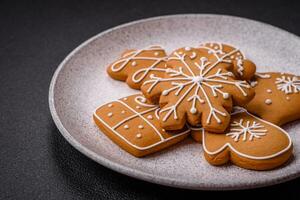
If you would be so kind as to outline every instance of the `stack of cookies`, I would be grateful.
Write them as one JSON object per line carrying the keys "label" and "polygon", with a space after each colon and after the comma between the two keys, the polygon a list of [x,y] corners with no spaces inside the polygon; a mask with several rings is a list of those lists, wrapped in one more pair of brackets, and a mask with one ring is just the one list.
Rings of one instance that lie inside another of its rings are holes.
{"label": "stack of cookies", "polygon": [[290,135],[278,126],[300,118],[300,79],[296,75],[281,73],[256,73],[256,65],[245,57],[242,51],[230,45],[218,43],[204,43],[195,48],[189,47],[180,48],[168,55],[161,46],[152,46],[138,50],[133,49],[125,51],[118,60],[111,64],[107,69],[108,74],[114,79],[126,82],[129,87],[142,91],[134,95],[127,96],[101,106],[97,108],[93,116],[96,124],[109,138],[127,152],[137,157],[141,157],[162,150],[183,140],[190,135],[197,142],[202,143],[205,158],[211,165],[221,165],[230,162],[243,168],[258,170],[266,170],[275,168],[287,162],[292,155],[292,143]]}

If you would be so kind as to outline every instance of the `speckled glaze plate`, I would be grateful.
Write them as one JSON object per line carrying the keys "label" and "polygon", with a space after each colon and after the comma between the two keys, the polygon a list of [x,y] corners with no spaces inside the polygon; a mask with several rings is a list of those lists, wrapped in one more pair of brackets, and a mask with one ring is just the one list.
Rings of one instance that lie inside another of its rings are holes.
{"label": "speckled glaze plate", "polygon": [[276,170],[259,172],[247,170],[231,165],[220,167],[211,166],[205,161],[201,144],[197,144],[190,139],[163,151],[144,158],[136,158],[126,153],[108,139],[93,123],[92,114],[97,107],[107,102],[138,92],[129,88],[125,83],[110,79],[106,73],[106,66],[119,56],[122,50],[130,48],[139,48],[154,44],[163,45],[169,53],[172,49],[184,46],[196,46],[203,41],[218,41],[232,44],[242,49],[250,59],[254,61],[259,66],[258,71],[284,71],[298,74],[300,67],[300,41],[298,37],[278,28],[262,23],[233,16],[189,14],[158,17],[132,22],[110,29],[95,36],[85,42],[68,55],[55,72],[51,84],[49,94],[49,103],[52,116],[58,128],[67,141],[84,154],[99,163],[120,173],[133,177],[151,182],[180,188],[210,190],[218,190],[241,189],[259,187],[275,184],[295,178],[300,175],[300,122],[293,122],[283,128],[289,132],[294,143],[294,157],[289,164]]}

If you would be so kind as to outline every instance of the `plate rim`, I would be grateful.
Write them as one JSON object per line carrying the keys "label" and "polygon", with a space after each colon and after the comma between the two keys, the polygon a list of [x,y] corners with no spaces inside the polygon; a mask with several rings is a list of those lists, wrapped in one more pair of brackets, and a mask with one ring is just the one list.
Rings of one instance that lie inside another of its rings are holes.
{"label": "plate rim", "polygon": [[281,183],[300,177],[300,171],[288,175],[288,176],[270,180],[266,182],[262,183],[239,185],[234,184],[225,186],[221,184],[208,185],[203,183],[201,184],[188,184],[178,179],[163,177],[157,177],[152,174],[131,168],[127,166],[116,163],[100,155],[89,149],[76,140],[63,125],[57,112],[55,106],[54,97],[57,78],[67,62],[79,51],[84,47],[98,38],[113,31],[132,25],[160,19],[164,19],[178,17],[220,17],[237,18],[235,19],[250,21],[268,26],[269,28],[283,32],[294,38],[299,40],[300,37],[295,34],[283,29],[267,23],[247,18],[230,15],[218,14],[206,14],[189,13],[185,14],[177,14],[157,16],[132,21],[109,28],[93,36],[83,42],[69,53],[58,66],[51,79],[48,96],[48,100],[51,116],[56,126],[61,134],[73,147],[86,156],[105,167],[127,176],[141,180],[161,185],[184,189],[195,190],[226,190],[247,189],[251,189],[274,185]]}

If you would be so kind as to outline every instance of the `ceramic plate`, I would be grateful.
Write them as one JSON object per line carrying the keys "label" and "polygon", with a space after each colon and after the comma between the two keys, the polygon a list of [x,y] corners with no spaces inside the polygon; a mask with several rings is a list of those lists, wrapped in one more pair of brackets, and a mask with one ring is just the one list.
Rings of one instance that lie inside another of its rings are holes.
{"label": "ceramic plate", "polygon": [[201,144],[197,144],[190,139],[163,151],[144,158],[135,158],[122,150],[108,139],[93,123],[92,114],[97,107],[107,102],[138,92],[130,88],[122,82],[113,80],[106,75],[106,66],[116,59],[124,49],[139,48],[154,44],[161,44],[169,51],[184,46],[196,46],[204,41],[217,41],[232,44],[242,49],[249,59],[253,60],[259,67],[259,71],[284,71],[298,74],[300,67],[300,41],[298,37],[278,28],[262,23],[232,16],[191,14],[157,17],[133,22],[110,29],[95,36],[85,42],[68,55],[55,72],[51,83],[49,95],[49,102],[52,116],[58,128],[67,141],[84,154],[99,163],[120,173],[133,177],[151,182],[180,188],[214,190],[241,189],[259,187],[275,184],[295,178],[300,175],[300,122],[294,122],[284,127],[290,134],[294,144],[294,157],[289,164],[276,170],[260,172],[247,170],[231,165],[216,167],[210,165],[204,160]]}

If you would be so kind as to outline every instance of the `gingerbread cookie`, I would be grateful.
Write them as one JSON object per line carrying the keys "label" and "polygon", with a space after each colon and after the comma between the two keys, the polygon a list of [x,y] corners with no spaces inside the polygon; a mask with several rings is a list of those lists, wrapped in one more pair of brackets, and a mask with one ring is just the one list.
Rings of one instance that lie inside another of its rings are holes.
{"label": "gingerbread cookie", "polygon": [[200,48],[206,48],[210,51],[208,52],[215,54],[217,57],[222,58],[223,62],[232,63],[234,67],[233,70],[234,74],[240,79],[245,80],[250,80],[254,75],[256,71],[256,65],[245,57],[244,53],[237,48],[227,44],[214,42],[209,42],[207,43],[200,44]]}
{"label": "gingerbread cookie", "polygon": [[163,129],[159,126],[159,120],[158,118],[159,106],[151,104],[141,95],[132,95],[104,105],[97,108],[93,116],[95,122],[100,129],[114,142],[127,152],[137,157],[140,157],[159,151],[182,140],[189,135],[189,131],[186,126],[182,130],[170,132]]}
{"label": "gingerbread cookie", "polygon": [[230,114],[233,104],[238,105],[243,105],[252,99],[254,95],[254,91],[246,81],[237,80],[231,70],[232,64],[223,62],[223,57],[219,58],[212,54],[208,53],[207,49],[185,47],[174,51],[168,59],[167,63],[168,67],[164,77],[158,77],[154,75],[150,75],[150,80],[145,81],[141,89],[146,98],[153,102],[159,101],[161,109],[159,113],[161,125],[165,130],[174,130],[181,129],[187,122],[193,126],[200,123],[206,129],[215,132],[222,133],[228,126],[230,119]]}
{"label": "gingerbread cookie", "polygon": [[252,101],[247,104],[246,109],[250,112],[257,115],[261,118],[278,125],[282,125],[286,123],[300,118],[300,77],[295,75],[282,73],[258,73],[255,78],[251,82],[251,84],[255,90],[256,94]]}
{"label": "gingerbread cookie", "polygon": [[140,88],[144,81],[148,79],[151,74],[158,76],[165,71],[165,67],[166,54],[165,50],[158,46],[151,46],[144,49],[138,50],[131,50],[125,51],[119,59],[110,65],[107,69],[108,74],[113,78],[117,80],[124,81],[132,88],[136,89],[140,89]]}
{"label": "gingerbread cookie", "polygon": [[234,164],[243,168],[257,170],[266,170],[275,168],[285,163],[292,155],[292,141],[288,134],[281,128],[271,123],[261,119],[249,113],[245,109],[241,109],[232,114],[230,126],[226,131],[225,134],[216,134],[202,130],[202,140],[205,157],[208,162],[213,165],[221,165],[230,161]]}

